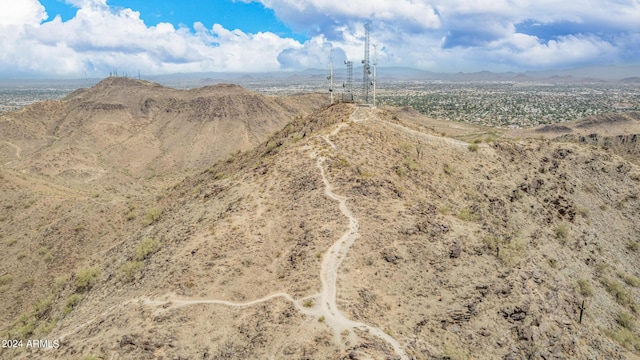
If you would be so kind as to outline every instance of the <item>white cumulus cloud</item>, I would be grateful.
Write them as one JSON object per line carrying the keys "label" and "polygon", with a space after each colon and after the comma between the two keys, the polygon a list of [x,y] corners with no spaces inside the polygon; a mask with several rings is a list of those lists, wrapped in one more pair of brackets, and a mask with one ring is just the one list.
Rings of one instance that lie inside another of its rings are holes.
{"label": "white cumulus cloud", "polygon": [[16,0],[12,1],[6,0],[2,0],[0,3],[0,26],[13,25],[37,25],[47,18],[47,15],[44,7],[36,0]]}
{"label": "white cumulus cloud", "polygon": [[0,21],[0,74],[33,74],[61,76],[82,76],[85,72],[89,75],[103,76],[118,67],[120,73],[135,74],[139,70],[147,74],[210,71],[273,71],[282,69],[277,57],[283,50],[302,47],[300,43],[292,39],[282,38],[270,32],[246,33],[240,30],[229,30],[216,23],[209,29],[200,23],[193,24],[193,29],[182,27],[176,28],[170,23],[160,23],[154,26],[147,26],[140,17],[140,13],[131,9],[112,9],[105,0],[66,0],[78,8],[76,16],[64,22],[60,17],[44,22],[47,16],[44,8],[35,0],[20,0],[19,11],[11,11],[12,16]]}

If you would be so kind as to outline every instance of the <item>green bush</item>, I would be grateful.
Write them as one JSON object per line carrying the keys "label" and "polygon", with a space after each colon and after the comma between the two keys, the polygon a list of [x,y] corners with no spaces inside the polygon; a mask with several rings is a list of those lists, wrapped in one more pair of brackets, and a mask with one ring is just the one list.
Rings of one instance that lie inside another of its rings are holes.
{"label": "green bush", "polygon": [[472,152],[477,152],[479,147],[478,144],[474,143],[468,145],[468,150]]}
{"label": "green bush", "polygon": [[476,221],[479,219],[479,215],[475,213],[476,212],[471,209],[467,208],[463,208],[458,214],[458,218],[464,221],[468,221],[471,222]]}
{"label": "green bush", "polygon": [[135,252],[135,260],[140,261],[144,260],[149,257],[149,256],[160,248],[160,242],[153,238],[146,238],[136,247]]}
{"label": "green bush", "polygon": [[161,213],[162,213],[160,209],[157,208],[153,208],[148,210],[145,216],[145,222],[149,225],[154,223],[160,219]]}
{"label": "green bush", "polygon": [[85,291],[91,288],[99,276],[101,271],[95,267],[90,268],[81,269],[76,273],[75,284],[78,291]]}
{"label": "green bush", "polygon": [[133,280],[137,273],[144,267],[144,263],[141,261],[129,261],[122,266],[118,269],[119,275],[120,280],[124,282],[128,282]]}

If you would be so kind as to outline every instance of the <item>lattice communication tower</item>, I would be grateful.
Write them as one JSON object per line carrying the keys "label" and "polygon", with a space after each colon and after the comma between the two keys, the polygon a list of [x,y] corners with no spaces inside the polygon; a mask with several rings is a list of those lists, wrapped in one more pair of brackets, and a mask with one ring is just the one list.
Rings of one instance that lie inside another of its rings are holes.
{"label": "lattice communication tower", "polygon": [[344,92],[344,96],[343,100],[348,102],[352,102],[354,101],[353,90],[353,62],[351,61],[345,61],[345,65],[347,66],[347,77],[346,81],[343,85],[345,90]]}
{"label": "lattice communication tower", "polygon": [[371,75],[370,56],[370,24],[366,22],[365,27],[365,44],[364,59],[362,60],[363,68],[363,80],[362,95],[364,103],[369,104],[369,97],[370,89],[372,85]]}

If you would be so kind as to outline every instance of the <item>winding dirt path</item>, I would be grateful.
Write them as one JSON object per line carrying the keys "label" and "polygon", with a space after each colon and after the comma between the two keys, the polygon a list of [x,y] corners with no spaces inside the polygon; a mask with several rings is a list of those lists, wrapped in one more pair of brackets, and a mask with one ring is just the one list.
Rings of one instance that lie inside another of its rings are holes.
{"label": "winding dirt path", "polygon": [[[182,307],[203,304],[219,305],[238,308],[249,307],[278,298],[282,298],[292,303],[300,313],[317,318],[324,317],[324,323],[332,329],[337,343],[341,343],[341,336],[348,334],[352,338],[359,337],[354,330],[358,330],[380,338],[392,347],[394,351],[402,360],[409,360],[408,356],[398,341],[381,329],[364,323],[351,320],[340,311],[337,304],[337,285],[339,269],[353,243],[360,237],[358,220],[347,205],[348,198],[334,193],[333,187],[327,177],[324,165],[326,158],[318,155],[318,151],[312,150],[310,157],[315,160],[325,187],[324,195],[337,202],[341,213],[348,219],[348,228],[334,244],[325,253],[320,270],[321,292],[297,300],[288,294],[283,292],[273,293],[261,298],[245,302],[234,302],[215,299],[185,299],[172,294],[163,295],[156,299],[144,298],[125,302],[120,306],[126,306],[136,303],[155,308],[155,312],[163,312]],[[331,137],[337,135],[341,129],[348,125],[342,122],[329,134],[322,137],[333,150],[337,150],[337,146],[331,141]],[[79,331],[96,320],[97,317],[65,334],[59,338],[64,338]],[[358,114],[357,121],[362,121],[371,114]],[[110,307],[102,316],[114,311],[116,307]],[[313,306],[308,307],[308,300],[313,300]],[[357,107],[352,116],[362,110]]]}
{"label": "winding dirt path", "polygon": [[[10,146],[15,148],[15,155],[18,160],[22,159],[21,158],[21,148],[18,146],[10,142],[6,141],[2,141],[2,143],[4,143]],[[13,161],[13,160],[2,165],[7,165]]]}

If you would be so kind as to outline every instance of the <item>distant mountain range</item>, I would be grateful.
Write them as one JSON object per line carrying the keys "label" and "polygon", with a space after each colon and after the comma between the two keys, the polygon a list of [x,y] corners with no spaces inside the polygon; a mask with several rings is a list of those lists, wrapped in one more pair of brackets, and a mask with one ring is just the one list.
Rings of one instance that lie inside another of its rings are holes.
{"label": "distant mountain range", "polygon": [[[597,66],[559,70],[516,72],[493,72],[489,71],[448,73],[441,73],[407,67],[378,67],[377,72],[378,82],[401,81],[441,81],[454,82],[499,81],[522,82],[571,83],[616,83],[631,84],[640,82],[640,65],[629,65],[627,66]],[[141,76],[142,79],[156,82],[167,86],[176,87],[191,88],[222,83],[233,83],[248,87],[260,85],[291,85],[302,84],[314,86],[319,86],[328,83],[329,69],[308,69],[301,71],[283,71],[254,73],[232,72],[207,72]],[[88,79],[24,79],[0,79],[0,87],[91,87],[102,79],[90,78]],[[337,84],[341,84],[346,77],[346,67],[336,63],[334,78]],[[353,68],[354,83],[360,83],[362,76],[362,66]]]}

